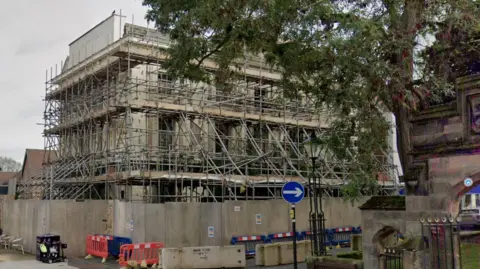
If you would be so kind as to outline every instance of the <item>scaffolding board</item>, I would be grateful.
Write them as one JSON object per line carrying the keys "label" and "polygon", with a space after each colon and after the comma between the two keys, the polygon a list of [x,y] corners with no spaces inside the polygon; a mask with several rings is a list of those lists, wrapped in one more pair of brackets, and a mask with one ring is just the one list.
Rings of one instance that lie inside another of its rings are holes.
{"label": "scaffolding board", "polygon": [[[329,113],[319,107],[311,96],[300,92],[294,97],[286,97],[279,84],[281,73],[265,66],[261,59],[246,55],[240,63],[243,67],[240,77],[217,85],[180,81],[169,78],[161,67],[167,56],[165,50],[171,42],[161,34],[152,34],[153,30],[127,24],[123,36],[97,52],[68,68],[52,69],[46,74],[44,150],[54,152],[56,156],[45,158],[43,167],[27,182],[19,182],[18,193],[20,199],[114,199],[139,200],[147,202],[188,201],[206,201],[217,202],[226,200],[279,198],[282,185],[289,181],[307,182],[310,172],[310,162],[303,152],[303,143],[313,131],[320,135],[328,131]],[[327,157],[316,174],[326,195],[335,196],[341,186],[348,181],[351,164],[337,159],[329,152],[323,152]],[[389,194],[396,190],[396,168],[383,157],[371,155],[378,167],[378,173],[384,177],[382,193]],[[213,72],[216,67],[213,61],[206,60],[203,67]]]}

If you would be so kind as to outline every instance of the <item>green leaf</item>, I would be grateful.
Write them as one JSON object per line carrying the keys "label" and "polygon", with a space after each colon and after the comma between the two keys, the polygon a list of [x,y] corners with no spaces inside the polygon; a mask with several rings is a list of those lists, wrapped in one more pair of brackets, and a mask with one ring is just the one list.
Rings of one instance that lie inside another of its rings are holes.
{"label": "green leaf", "polygon": [[[376,191],[375,176],[379,169],[369,156],[376,152],[388,149],[387,138],[388,126],[380,110],[410,114],[421,108],[413,105],[420,103],[412,89],[414,75],[420,85],[431,93],[423,102],[433,104],[448,102],[452,97],[452,84],[456,77],[468,73],[470,61],[480,60],[478,43],[472,42],[472,38],[480,36],[480,26],[476,17],[480,13],[479,6],[475,1],[459,0],[430,1],[427,7],[422,1],[386,0],[357,1],[343,0],[195,0],[144,0],[142,4],[148,7],[147,19],[154,22],[158,29],[169,33],[176,44],[168,50],[171,56],[165,65],[169,73],[181,78],[212,83],[216,81],[225,81],[239,74],[218,71],[213,82],[209,73],[192,63],[210,57],[223,68],[233,63],[235,59],[243,58],[245,52],[254,54],[263,53],[269,65],[280,67],[283,72],[282,83],[286,96],[295,96],[298,91],[313,95],[320,106],[326,107],[336,118],[331,124],[331,134],[325,143],[339,159],[353,163],[348,184],[343,191],[346,196],[354,199],[363,193]],[[397,121],[399,132],[410,132],[408,122]],[[407,152],[408,145],[399,140],[399,152]],[[451,38],[447,40],[434,40],[441,34],[450,34]],[[411,55],[415,55],[415,70],[410,69]],[[457,57],[468,52],[468,57]],[[401,155],[401,160],[407,160],[406,155]],[[420,42],[428,39],[434,42]]]}

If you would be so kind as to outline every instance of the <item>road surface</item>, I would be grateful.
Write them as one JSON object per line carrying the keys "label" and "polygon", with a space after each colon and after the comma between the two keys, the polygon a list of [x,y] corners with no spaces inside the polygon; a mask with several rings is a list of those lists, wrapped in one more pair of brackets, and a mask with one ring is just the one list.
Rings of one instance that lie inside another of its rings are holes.
{"label": "road surface", "polygon": [[47,264],[41,263],[35,260],[23,260],[21,261],[0,261],[0,269],[78,269],[75,267],[69,266],[65,263],[61,263]]}
{"label": "road surface", "polygon": [[41,263],[35,260],[35,256],[29,254],[21,255],[17,250],[16,252],[8,250],[0,250],[0,269],[77,269],[74,267],[68,266],[67,263],[63,263],[47,264]]}
{"label": "road surface", "polygon": [[[70,258],[68,262],[70,266],[80,269],[119,269],[120,267],[117,262],[113,259],[109,259],[106,264],[101,264],[99,259],[86,260],[82,258]],[[247,268],[258,269],[266,267],[260,266],[255,266],[255,259],[247,259]],[[335,249],[329,250],[330,254],[335,256],[338,253],[346,252],[350,252],[352,250],[348,248],[341,249]],[[270,269],[293,269],[293,264],[288,264],[290,265],[285,265],[267,267]],[[302,263],[298,263],[298,269],[306,269],[306,264]],[[4,269],[1,266],[0,269]]]}
{"label": "road surface", "polygon": [[[29,254],[21,255],[18,251],[16,252],[0,250],[0,269],[73,269],[119,269],[120,267],[115,259],[109,259],[106,264],[102,264],[100,259],[85,260],[84,258],[69,258],[68,263],[61,263],[47,264],[36,261],[34,255]],[[257,269],[264,268],[263,266],[255,266],[255,259],[247,259],[247,268]],[[293,264],[286,265],[267,267],[270,269],[293,269]],[[350,251],[350,249],[334,249],[329,251],[332,255],[336,255],[336,253]],[[306,269],[306,265],[303,263],[298,263],[298,269]]]}

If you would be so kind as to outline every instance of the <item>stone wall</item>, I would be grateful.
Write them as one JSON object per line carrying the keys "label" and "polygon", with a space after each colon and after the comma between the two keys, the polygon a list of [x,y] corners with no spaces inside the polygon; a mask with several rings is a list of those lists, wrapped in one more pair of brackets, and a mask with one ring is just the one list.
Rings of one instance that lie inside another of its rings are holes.
{"label": "stone wall", "polygon": [[[378,257],[382,252],[382,248],[380,244],[380,239],[383,239],[383,237],[391,234],[391,230],[385,228],[390,228],[406,235],[406,225],[405,223],[406,211],[368,210],[370,211],[362,211],[362,226],[367,228],[363,229],[362,238],[364,258],[364,268],[378,268]],[[418,223],[419,227],[420,223]]]}
{"label": "stone wall", "polygon": [[[410,121],[412,125],[411,138],[411,148],[410,153],[414,160],[404,178],[407,188],[406,206],[407,214],[407,230],[413,234],[420,235],[421,232],[417,224],[419,219],[426,214],[439,215],[457,215],[460,196],[476,186],[480,185],[480,170],[477,165],[480,161],[480,151],[478,150],[480,141],[480,74],[457,78],[456,85],[457,96],[456,101],[433,107],[427,108],[412,115]],[[474,184],[467,186],[463,183],[469,177]]]}
{"label": "stone wall", "polygon": [[362,239],[364,268],[379,268],[379,257],[384,251],[385,247],[391,247],[388,245],[384,245],[389,242],[388,239],[397,233],[407,234],[406,225],[406,206],[405,197],[401,196],[375,196],[367,200],[364,204],[359,207],[362,211],[361,212]]}

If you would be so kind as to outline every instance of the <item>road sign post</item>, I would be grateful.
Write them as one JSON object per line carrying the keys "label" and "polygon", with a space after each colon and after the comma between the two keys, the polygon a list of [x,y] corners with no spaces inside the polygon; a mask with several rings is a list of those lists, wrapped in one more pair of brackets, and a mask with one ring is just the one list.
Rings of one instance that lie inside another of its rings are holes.
{"label": "road sign post", "polygon": [[292,212],[292,221],[293,239],[293,255],[294,269],[297,269],[297,262],[298,264],[297,257],[297,245],[296,226],[296,209],[295,204],[291,204]]}
{"label": "road sign post", "polygon": [[297,269],[298,262],[297,261],[297,254],[296,221],[296,203],[300,202],[304,197],[305,192],[304,187],[300,183],[294,182],[288,182],[283,186],[282,191],[282,196],[285,201],[291,204],[291,216],[293,235],[293,251],[294,269]]}

